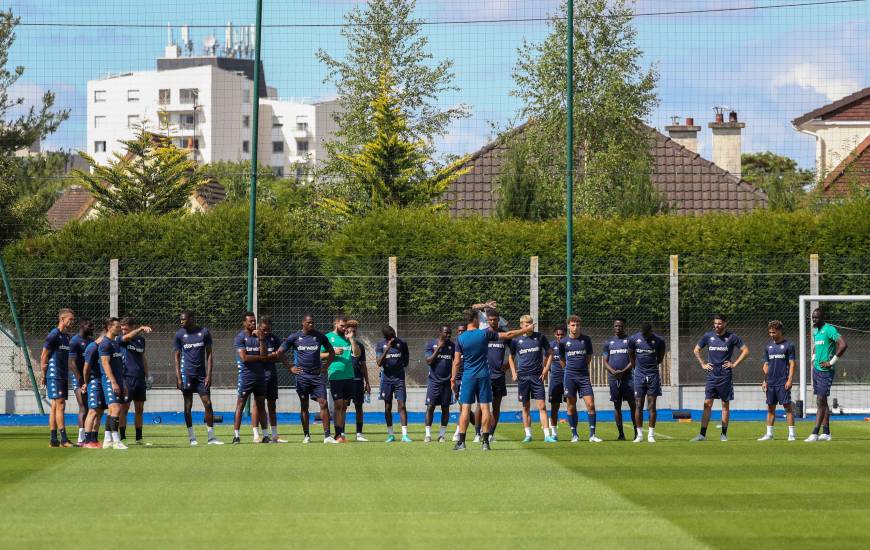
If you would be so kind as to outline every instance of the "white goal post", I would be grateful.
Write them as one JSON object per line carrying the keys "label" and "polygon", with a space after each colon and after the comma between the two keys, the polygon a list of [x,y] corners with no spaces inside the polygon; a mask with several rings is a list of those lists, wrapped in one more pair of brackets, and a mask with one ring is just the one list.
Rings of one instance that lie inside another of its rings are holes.
{"label": "white goal post", "polygon": [[799,387],[800,398],[803,404],[802,416],[806,417],[808,408],[807,395],[807,346],[810,335],[807,330],[807,326],[806,306],[807,302],[839,302],[870,301],[870,295],[801,295],[799,298],[799,336],[800,334],[799,350],[800,388]]}

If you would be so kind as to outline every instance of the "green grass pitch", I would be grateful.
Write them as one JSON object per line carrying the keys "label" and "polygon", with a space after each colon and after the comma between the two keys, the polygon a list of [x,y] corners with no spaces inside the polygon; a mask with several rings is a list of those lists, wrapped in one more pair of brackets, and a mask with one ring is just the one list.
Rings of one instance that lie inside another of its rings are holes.
{"label": "green grass pitch", "polygon": [[[47,448],[46,428],[0,428],[0,539],[4,548],[89,547],[96,545],[174,548],[276,547],[417,548],[725,548],[870,548],[870,423],[838,422],[833,425],[834,441],[826,443],[755,442],[764,429],[761,423],[732,423],[729,442],[715,440],[689,444],[698,424],[661,423],[658,444],[616,442],[612,425],[601,426],[605,444],[544,444],[536,427],[534,444],[518,443],[523,431],[516,423],[501,426],[492,453],[485,454],[473,443],[464,454],[451,451],[452,443],[422,443],[422,426],[411,426],[412,444],[383,444],[384,425],[370,427],[371,442],[328,446],[318,442],[303,447],[298,426],[283,429],[290,445],[251,445],[247,426],[243,446],[205,446],[202,428],[199,448],[188,448],[183,426],[146,426],[146,439],[154,444],[125,451]],[[228,444],[231,431],[221,426],[218,433]],[[801,422],[798,434],[806,437],[810,425]],[[784,439],[785,426],[777,425],[777,436]]]}

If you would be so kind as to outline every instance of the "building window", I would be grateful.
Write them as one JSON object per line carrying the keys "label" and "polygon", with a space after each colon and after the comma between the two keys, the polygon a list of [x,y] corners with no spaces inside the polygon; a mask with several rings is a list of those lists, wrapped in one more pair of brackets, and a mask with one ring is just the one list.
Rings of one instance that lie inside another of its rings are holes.
{"label": "building window", "polygon": [[251,99],[251,90],[247,88],[243,89],[243,103],[247,104],[250,103]]}
{"label": "building window", "polygon": [[307,116],[296,116],[296,129],[299,131],[308,131],[309,125]]}
{"label": "building window", "polygon": [[284,175],[284,168],[280,166],[273,166],[272,168],[273,174],[277,177],[283,177]]}
{"label": "building window", "polygon": [[106,100],[106,91],[104,90],[95,90],[94,93],[94,101],[95,103],[100,102],[105,102]]}
{"label": "building window", "polygon": [[273,149],[273,153],[283,153],[284,151],[284,142],[282,141],[273,141],[272,145]]}
{"label": "building window", "polygon": [[140,93],[138,89],[130,89],[132,90],[128,90],[128,102],[138,102],[140,98]]}
{"label": "building window", "polygon": [[97,153],[105,153],[106,151],[106,141],[95,141],[94,144],[94,152]]}
{"label": "building window", "polygon": [[272,120],[273,127],[282,127],[283,125],[283,117],[279,116],[274,116],[273,115]]}
{"label": "building window", "polygon": [[247,128],[246,129],[250,127],[250,115],[243,115],[242,119],[243,127],[243,128]]}
{"label": "building window", "polygon": [[180,89],[180,98],[179,102],[182,104],[193,104],[197,102],[198,96],[198,89],[193,88],[191,89]]}
{"label": "building window", "polygon": [[296,142],[297,148],[297,153],[300,155],[307,154],[309,151],[309,143],[306,139],[306,141],[298,141]]}
{"label": "building window", "polygon": [[250,147],[250,143],[247,139],[242,142],[242,149],[243,153],[249,153]]}
{"label": "building window", "polygon": [[127,127],[130,129],[134,129],[137,125],[138,127],[140,119],[139,115],[128,115],[127,120]]}
{"label": "building window", "polygon": [[191,114],[183,114],[179,116],[181,128],[184,129],[193,129],[195,122],[195,115]]}
{"label": "building window", "polygon": [[171,103],[171,89],[160,89],[159,92],[158,103],[161,105],[166,105]]}
{"label": "building window", "polygon": [[105,126],[106,121],[106,117],[104,116],[95,116],[94,119],[94,128],[100,128]]}
{"label": "building window", "polygon": [[184,149],[199,149],[199,140],[191,138],[181,138],[177,140],[177,147]]}

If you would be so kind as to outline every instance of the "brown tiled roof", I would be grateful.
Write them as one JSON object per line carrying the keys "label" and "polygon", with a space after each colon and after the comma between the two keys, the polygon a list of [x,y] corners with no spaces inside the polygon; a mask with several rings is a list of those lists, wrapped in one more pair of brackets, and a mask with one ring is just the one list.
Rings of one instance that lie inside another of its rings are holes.
{"label": "brown tiled roof", "polygon": [[225,200],[227,195],[224,187],[215,179],[209,177],[206,183],[197,189],[194,195],[195,199],[204,207],[207,209],[215,206]]}
{"label": "brown tiled roof", "polygon": [[49,225],[52,230],[60,230],[69,222],[73,220],[79,220],[84,216],[94,203],[94,198],[91,193],[81,186],[75,185],[66,189],[48,210],[46,213],[47,220]]}
{"label": "brown tiled roof", "polygon": [[792,121],[793,126],[797,127],[811,120],[821,118],[827,118],[848,107],[854,103],[858,102],[870,97],[870,86],[840,99],[824,106],[820,107],[797,118]]}
{"label": "brown tiled roof", "polygon": [[861,187],[870,186],[870,136],[868,136],[841,162],[826,176],[822,183],[822,194],[828,197],[839,197],[848,194],[850,185],[857,185]]}
{"label": "brown tiled roof", "polygon": [[[742,212],[768,204],[766,195],[744,180],[733,175],[654,129],[647,127],[652,137],[651,149],[653,173],[651,178],[654,184],[665,196],[673,212],[680,214],[700,214],[708,212]],[[471,155],[464,165],[470,170],[452,183],[446,194],[453,215],[479,214],[488,216],[494,213],[498,199],[494,183],[501,169],[501,156],[506,149],[505,138],[495,140]],[[525,126],[521,126],[511,132],[521,132]]]}

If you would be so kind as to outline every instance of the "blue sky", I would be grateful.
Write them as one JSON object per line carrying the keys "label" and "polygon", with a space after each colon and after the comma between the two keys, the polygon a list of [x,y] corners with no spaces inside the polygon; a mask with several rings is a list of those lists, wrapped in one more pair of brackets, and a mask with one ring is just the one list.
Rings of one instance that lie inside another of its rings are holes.
{"label": "blue sky", "polygon": [[[645,67],[654,63],[660,74],[658,93],[661,103],[647,122],[660,129],[670,123],[670,115],[691,116],[702,126],[701,154],[711,157],[707,124],[712,120],[714,106],[723,105],[737,110],[745,124],[744,151],[770,150],[796,158],[802,166],[813,167],[814,139],[796,132],[789,123],[793,118],[870,84],[870,0],[851,3],[691,14],[643,15],[634,18]],[[167,21],[177,26],[186,23],[205,26],[191,31],[198,50],[204,36],[213,33],[223,42],[223,24],[253,24],[255,2],[234,0],[113,0],[2,0],[22,18],[9,63],[24,65],[27,70],[14,91],[32,101],[48,88],[58,95],[58,104],[72,110],[71,119],[46,143],[49,148],[83,148],[85,137],[85,82],[109,73],[152,69],[165,44]],[[441,23],[423,27],[435,59],[454,59],[457,91],[438,99],[444,105],[467,104],[473,116],[457,122],[439,144],[442,152],[463,153],[476,150],[492,136],[492,123],[502,127],[515,117],[519,104],[509,93],[513,86],[511,75],[516,53],[524,40],[537,42],[549,32],[545,21],[507,21],[456,25],[443,22],[476,20],[539,19],[553,13],[559,3],[552,0],[418,0],[417,12],[424,20]],[[339,27],[345,12],[362,2],[339,0],[264,0],[264,24],[297,26],[264,29],[263,56],[269,84],[278,88],[282,97],[314,100],[334,96],[333,86],[322,83],[325,72],[313,55],[320,47],[339,57],[345,50]],[[636,14],[727,8],[755,8],[791,2],[772,0],[637,0]],[[31,26],[27,23],[105,23],[119,25],[151,25],[155,27],[79,27]]]}

